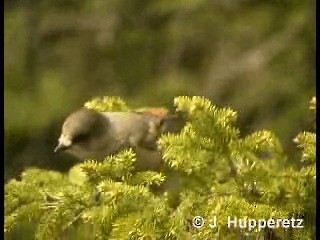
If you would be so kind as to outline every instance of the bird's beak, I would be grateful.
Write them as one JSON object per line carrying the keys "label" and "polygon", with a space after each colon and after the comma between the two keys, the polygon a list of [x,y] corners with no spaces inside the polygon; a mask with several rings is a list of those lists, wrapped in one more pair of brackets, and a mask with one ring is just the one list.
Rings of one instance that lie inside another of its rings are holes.
{"label": "bird's beak", "polygon": [[59,137],[59,142],[57,146],[55,147],[54,152],[57,153],[63,151],[64,151],[70,148],[71,144],[71,143],[70,139],[63,135],[61,135],[60,139]]}
{"label": "bird's beak", "polygon": [[57,153],[63,151],[69,148],[69,146],[64,146],[66,145],[60,143],[55,147],[54,152]]}

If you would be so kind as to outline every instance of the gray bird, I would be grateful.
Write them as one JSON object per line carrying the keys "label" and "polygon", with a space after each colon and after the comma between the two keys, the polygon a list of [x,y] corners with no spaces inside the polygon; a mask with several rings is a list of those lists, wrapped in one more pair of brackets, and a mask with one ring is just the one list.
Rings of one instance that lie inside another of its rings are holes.
{"label": "gray bird", "polygon": [[67,117],[63,124],[61,134],[54,152],[58,152],[63,151],[72,155],[82,160],[90,158],[100,160],[104,159],[107,156],[128,148],[133,148],[137,155],[136,168],[143,170],[146,169],[155,170],[159,168],[162,162],[161,154],[157,148],[157,141],[161,134],[169,131],[164,123],[164,118],[158,116],[133,112],[100,112],[85,108],[78,110]]}

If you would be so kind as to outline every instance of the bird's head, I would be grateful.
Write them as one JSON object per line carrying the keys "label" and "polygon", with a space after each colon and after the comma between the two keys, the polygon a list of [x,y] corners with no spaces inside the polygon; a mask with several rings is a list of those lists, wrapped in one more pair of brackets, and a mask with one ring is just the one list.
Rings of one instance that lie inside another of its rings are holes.
{"label": "bird's head", "polygon": [[101,142],[104,135],[108,129],[108,119],[103,116],[103,114],[90,109],[83,108],[75,112],[74,112],[67,117],[63,124],[61,134],[58,140],[58,145],[55,147],[54,152],[61,152],[63,151],[80,158],[94,157],[97,154],[93,154],[98,150],[99,145],[99,141]]}

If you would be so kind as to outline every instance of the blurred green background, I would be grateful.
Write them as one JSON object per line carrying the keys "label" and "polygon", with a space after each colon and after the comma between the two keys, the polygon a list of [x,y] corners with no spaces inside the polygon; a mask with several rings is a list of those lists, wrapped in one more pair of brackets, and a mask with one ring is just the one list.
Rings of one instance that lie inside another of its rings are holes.
{"label": "blurred green background", "polygon": [[139,1],[135,0],[9,0],[4,0],[4,21],[5,81],[4,97],[5,143],[5,179],[18,176],[24,168],[31,166],[66,171],[76,160],[64,155],[54,155],[52,151],[59,135],[62,122],[66,115],[83,105],[85,101],[97,96],[120,96],[133,107],[158,106],[171,107],[174,96],[183,95],[200,95],[210,98],[215,105],[233,107],[239,114],[239,126],[244,134],[263,128],[270,129],[276,132],[289,155],[295,155],[292,139],[300,130],[312,130],[313,117],[308,108],[308,101],[315,93],[315,24],[316,0],[284,0],[162,0]]}

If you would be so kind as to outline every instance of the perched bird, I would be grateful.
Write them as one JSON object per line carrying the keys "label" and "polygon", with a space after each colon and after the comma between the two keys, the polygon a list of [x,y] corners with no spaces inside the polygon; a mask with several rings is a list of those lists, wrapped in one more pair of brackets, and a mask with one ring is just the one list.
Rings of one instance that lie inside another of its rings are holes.
{"label": "perched bird", "polygon": [[158,150],[157,145],[157,141],[162,133],[173,131],[174,132],[181,128],[182,124],[171,124],[175,121],[173,117],[164,113],[156,114],[151,111],[147,112],[99,112],[95,110],[85,108],[81,108],[68,116],[63,124],[61,134],[54,152],[58,152],[63,151],[72,155],[82,160],[90,158],[101,160],[110,155],[115,154],[120,151],[129,148],[133,148],[137,155],[136,168],[143,170],[158,170],[162,162],[161,154]]}

